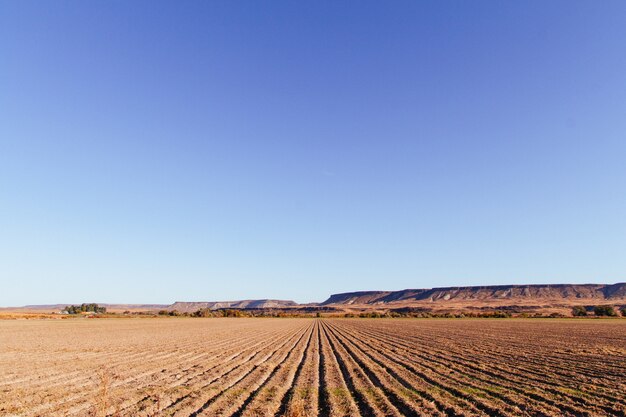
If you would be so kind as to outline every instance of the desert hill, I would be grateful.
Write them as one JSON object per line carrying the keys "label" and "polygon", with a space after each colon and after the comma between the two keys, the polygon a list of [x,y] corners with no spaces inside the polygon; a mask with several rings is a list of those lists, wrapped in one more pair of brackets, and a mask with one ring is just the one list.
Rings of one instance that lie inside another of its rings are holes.
{"label": "desert hill", "polygon": [[[260,300],[214,301],[202,302],[184,302],[178,301],[172,304],[116,304],[96,303],[99,305],[106,308],[108,312],[122,312],[126,311],[137,312],[156,312],[162,310],[177,311],[181,313],[189,312],[190,313],[202,309],[218,310],[221,309],[269,309],[298,307],[299,305],[293,301],[287,300],[258,299]],[[30,305],[19,307],[12,307],[0,308],[0,311],[11,312],[31,312],[35,313],[48,312],[59,312],[72,303],[64,304]]]}
{"label": "desert hill", "polygon": [[207,309],[214,310],[230,308],[235,309],[267,309],[276,308],[295,307],[299,305],[293,301],[289,300],[258,299],[260,300],[248,300],[226,301],[194,302],[182,302],[178,301],[168,307],[168,310],[176,310],[180,312],[193,312],[202,309]]}
{"label": "desert hill", "polygon": [[540,304],[565,304],[569,305],[594,303],[606,301],[626,302],[626,283],[619,283],[611,285],[596,284],[522,285],[475,286],[457,287],[445,287],[425,289],[409,289],[398,291],[369,291],[334,294],[320,305],[369,306],[402,305],[457,305],[469,306],[474,305],[509,305],[518,304],[522,305],[531,303]]}
{"label": "desert hill", "polygon": [[[117,304],[97,303],[99,306],[104,307],[110,312],[120,312],[129,311],[133,312],[150,311],[156,311],[170,307],[166,304]],[[4,311],[7,312],[32,312],[34,313],[59,312],[69,305],[79,305],[82,303],[64,303],[62,304],[30,305],[18,307],[0,307],[0,312]]]}
{"label": "desert hill", "polygon": [[[509,285],[446,287],[419,289],[408,289],[397,291],[363,291],[334,294],[322,303],[299,304],[290,300],[265,299],[224,301],[188,302],[178,301],[170,305],[156,304],[99,304],[111,312],[121,313],[125,311],[155,313],[162,310],[192,313],[202,309],[216,310],[225,309],[267,310],[297,313],[330,312],[352,312],[413,310],[439,312],[484,311],[504,310],[515,313],[530,312],[541,312],[569,314],[572,306],[583,306],[589,309],[596,305],[609,304],[622,308],[626,306],[626,283],[610,284]],[[0,308],[0,313],[43,313],[60,312],[67,304],[52,304],[7,308]]]}

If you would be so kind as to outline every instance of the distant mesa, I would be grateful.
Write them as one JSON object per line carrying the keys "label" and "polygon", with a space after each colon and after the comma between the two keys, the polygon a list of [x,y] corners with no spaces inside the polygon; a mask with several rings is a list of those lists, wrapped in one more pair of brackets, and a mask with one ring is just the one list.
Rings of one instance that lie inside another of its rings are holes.
{"label": "distant mesa", "polygon": [[[369,311],[391,311],[405,308],[440,312],[490,310],[503,310],[517,312],[556,312],[567,314],[573,306],[584,306],[590,308],[597,305],[610,304],[626,309],[626,283],[614,284],[564,284],[469,286],[410,289],[395,291],[362,291],[334,294],[322,303],[299,304],[290,300],[264,299],[225,301],[186,302],[180,300],[172,304],[98,304],[111,312],[143,312],[176,311],[180,313],[193,313],[203,309],[214,310],[234,309],[249,310],[286,311],[296,313],[342,311],[348,312]],[[61,312],[68,304],[52,304],[9,308],[0,308],[0,312],[14,311],[21,312]]]}
{"label": "distant mesa", "polygon": [[277,308],[294,307],[300,305],[295,302],[290,300],[258,299],[260,300],[248,300],[226,301],[193,302],[182,302],[178,301],[167,308],[170,310],[175,310],[179,312],[193,312],[202,309],[216,310],[223,309],[270,309]]}
{"label": "distant mesa", "polygon": [[320,305],[362,306],[367,305],[406,304],[447,304],[460,303],[468,305],[484,303],[507,304],[514,302],[525,303],[529,301],[572,302],[621,300],[626,298],[626,282],[608,285],[602,284],[567,284],[545,285],[508,285],[486,286],[445,287],[425,289],[409,289],[397,291],[365,291],[334,294]]}

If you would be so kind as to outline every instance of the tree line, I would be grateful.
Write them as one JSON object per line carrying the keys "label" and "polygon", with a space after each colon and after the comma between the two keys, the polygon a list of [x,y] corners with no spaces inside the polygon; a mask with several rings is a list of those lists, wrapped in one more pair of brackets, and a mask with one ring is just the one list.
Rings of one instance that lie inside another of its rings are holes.
{"label": "tree line", "polygon": [[86,312],[91,312],[95,313],[100,314],[106,313],[106,308],[102,307],[95,303],[84,303],[80,305],[70,305],[65,307],[62,311],[66,312],[69,314],[80,314]]}
{"label": "tree line", "polygon": [[[588,308],[582,306],[576,306],[572,308],[572,315],[576,317],[581,317],[588,316],[591,311],[595,316],[614,317],[618,316],[618,313],[613,306],[609,305],[599,305]],[[626,317],[626,306],[619,309],[622,316]]]}

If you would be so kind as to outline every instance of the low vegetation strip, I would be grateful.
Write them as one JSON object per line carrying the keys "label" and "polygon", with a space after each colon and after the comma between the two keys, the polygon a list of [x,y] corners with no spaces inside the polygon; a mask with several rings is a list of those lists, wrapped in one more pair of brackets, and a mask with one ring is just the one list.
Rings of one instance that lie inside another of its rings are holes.
{"label": "low vegetation strip", "polygon": [[626,416],[626,322],[618,319],[592,320],[379,319],[305,318],[174,318],[118,320],[0,321],[0,416],[145,416],[274,416],[504,416]]}

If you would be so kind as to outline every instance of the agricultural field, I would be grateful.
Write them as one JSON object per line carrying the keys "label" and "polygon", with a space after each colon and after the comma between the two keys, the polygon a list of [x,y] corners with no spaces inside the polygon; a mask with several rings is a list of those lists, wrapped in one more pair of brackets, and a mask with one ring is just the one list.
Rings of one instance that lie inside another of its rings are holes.
{"label": "agricultural field", "polygon": [[469,416],[626,416],[626,320],[456,319],[317,319],[138,318],[126,319],[0,320],[0,416]]}

